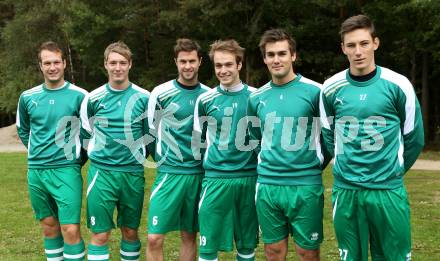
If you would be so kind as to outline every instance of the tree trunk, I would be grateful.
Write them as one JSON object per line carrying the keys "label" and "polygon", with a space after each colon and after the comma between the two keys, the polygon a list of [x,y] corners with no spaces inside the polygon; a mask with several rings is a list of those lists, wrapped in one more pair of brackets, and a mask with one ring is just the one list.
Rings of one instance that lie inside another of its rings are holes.
{"label": "tree trunk", "polygon": [[413,86],[416,86],[416,73],[417,69],[416,64],[416,52],[413,52],[411,56],[411,61],[410,59],[411,67],[411,73],[410,71],[411,78],[410,80]]}
{"label": "tree trunk", "polygon": [[422,59],[422,110],[424,126],[425,139],[425,143],[428,144],[429,142],[429,126],[430,128],[429,119],[429,98],[428,77],[428,54],[425,52],[423,52]]}

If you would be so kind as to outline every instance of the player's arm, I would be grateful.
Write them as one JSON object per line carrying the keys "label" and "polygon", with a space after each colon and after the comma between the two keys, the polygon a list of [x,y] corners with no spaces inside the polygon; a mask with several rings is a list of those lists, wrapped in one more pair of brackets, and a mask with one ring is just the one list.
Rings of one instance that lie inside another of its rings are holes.
{"label": "player's arm", "polygon": [[92,112],[91,105],[89,101],[89,94],[86,94],[83,99],[81,104],[80,111],[80,131],[81,153],[81,165],[83,165],[87,162],[88,158],[87,147],[88,149],[88,143],[91,137],[92,133],[92,127],[91,118],[93,117]]}
{"label": "player's arm", "polygon": [[261,141],[262,137],[261,130],[261,123],[257,115],[257,105],[259,104],[259,100],[255,97],[251,96],[248,100],[247,112],[246,113],[247,119],[248,125],[247,123],[250,142],[254,141],[258,141],[258,145],[256,146],[255,151],[258,155],[261,149]]}
{"label": "player's arm", "polygon": [[143,132],[144,142],[146,150],[146,152],[145,157],[147,158],[150,154],[154,160],[155,152],[155,136],[151,134],[149,125],[148,108],[149,100],[148,98],[145,110],[146,117],[143,118]]}
{"label": "player's arm", "polygon": [[321,126],[321,133],[322,141],[324,156],[330,160],[334,155],[334,126],[333,122],[334,116],[334,111],[331,105],[330,99],[325,93],[325,89],[323,89],[320,94],[319,105],[319,111]]}
{"label": "player's arm", "polygon": [[420,105],[411,83],[406,79],[403,89],[404,91],[399,91],[398,108],[399,115],[401,122],[401,133],[403,137],[404,147],[404,152],[403,154],[405,171],[409,170],[416,160],[424,146],[424,132],[422,116]]}
{"label": "player's arm", "polygon": [[30,121],[24,96],[20,96],[18,104],[16,118],[16,122],[17,132],[19,137],[26,148],[28,148],[29,139],[30,133]]}
{"label": "player's arm", "polygon": [[147,113],[146,124],[146,128],[148,128],[148,132],[150,137],[154,140],[149,143],[147,141],[146,144],[150,154],[153,158],[153,160],[157,160],[155,159],[155,155],[157,143],[157,134],[159,123],[161,119],[161,112],[162,114],[161,106],[158,99],[158,92],[155,90],[153,90],[148,100]]}
{"label": "player's arm", "polygon": [[207,129],[208,127],[208,122],[206,118],[207,117],[203,103],[201,100],[202,95],[201,97],[200,95],[196,101],[194,112],[193,136],[192,143],[192,147],[195,158],[199,153],[201,158],[202,156],[203,158],[204,151],[205,153],[204,146],[202,146],[206,140]]}

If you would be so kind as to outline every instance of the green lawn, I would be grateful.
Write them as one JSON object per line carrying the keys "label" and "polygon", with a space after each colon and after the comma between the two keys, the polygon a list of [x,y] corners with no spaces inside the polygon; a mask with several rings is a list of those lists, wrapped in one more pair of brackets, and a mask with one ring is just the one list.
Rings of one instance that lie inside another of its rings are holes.
{"label": "green lawn", "polygon": [[[22,260],[45,260],[43,256],[42,239],[38,222],[34,220],[28,197],[26,181],[26,159],[24,153],[0,153],[0,184],[1,188],[0,201],[3,205],[0,211],[0,260],[9,260],[13,261]],[[412,208],[413,254],[414,260],[440,260],[440,237],[438,233],[440,226],[440,180],[437,173],[433,171],[412,171],[405,177]],[[322,245],[322,260],[338,260],[338,252],[331,220],[331,212],[330,191],[332,179],[328,168],[324,175],[324,179],[326,190],[325,194],[326,198],[324,219],[325,239]],[[178,233],[170,233],[167,238],[165,251],[166,255],[165,260],[176,260],[178,255],[179,237]],[[145,260],[146,219],[148,202],[145,202],[144,210],[140,232],[143,247],[141,260]],[[119,260],[119,241],[120,235],[119,231],[115,230],[111,239],[112,260]],[[147,182],[146,195],[149,195],[154,176],[154,170],[146,170]],[[234,260],[232,253],[220,255],[220,260]],[[257,260],[264,260],[261,244],[257,250]],[[88,241],[89,234],[86,227],[82,226],[83,237]],[[291,244],[288,260],[296,260],[293,254]],[[83,211],[83,225],[85,223]]]}

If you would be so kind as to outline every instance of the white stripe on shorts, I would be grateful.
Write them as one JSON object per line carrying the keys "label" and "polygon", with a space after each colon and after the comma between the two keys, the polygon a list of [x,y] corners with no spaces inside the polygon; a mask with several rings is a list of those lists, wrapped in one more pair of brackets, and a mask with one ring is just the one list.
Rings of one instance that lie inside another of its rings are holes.
{"label": "white stripe on shorts", "polygon": [[332,215],[332,219],[334,220],[336,212],[338,200],[339,194],[338,194],[333,207]]}
{"label": "white stripe on shorts", "polygon": [[165,174],[164,178],[163,179],[159,184],[153,191],[150,196],[150,202],[153,197],[158,191],[162,186],[166,180],[168,176],[168,174]]}
{"label": "white stripe on shorts", "polygon": [[207,187],[206,187],[200,200],[199,203],[198,208],[198,210],[199,212],[202,205],[202,203],[204,199],[207,189]]}
{"label": "white stripe on shorts", "polygon": [[99,174],[99,171],[97,170],[95,175],[92,181],[88,187],[87,189],[86,196],[86,198],[89,194],[91,190],[94,185],[97,178]]}

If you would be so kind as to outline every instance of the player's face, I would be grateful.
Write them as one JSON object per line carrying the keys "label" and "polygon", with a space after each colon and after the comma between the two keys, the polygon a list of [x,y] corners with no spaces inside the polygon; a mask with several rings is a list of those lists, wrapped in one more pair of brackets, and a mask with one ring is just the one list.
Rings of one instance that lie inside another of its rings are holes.
{"label": "player's face", "polygon": [[350,72],[354,75],[365,75],[371,72],[375,69],[375,63],[374,54],[375,50],[379,47],[379,40],[377,37],[373,39],[368,29],[359,29],[352,31],[345,34],[341,45],[343,53],[347,56],[350,64]]}
{"label": "player's face", "polygon": [[183,51],[179,52],[177,58],[175,58],[175,62],[178,70],[179,77],[178,81],[186,85],[195,85],[198,81],[198,71],[201,64],[201,58],[200,60],[197,54],[197,51],[194,50],[189,52]]}
{"label": "player's face", "polygon": [[59,52],[54,52],[47,50],[42,50],[40,54],[41,60],[39,65],[44,77],[46,83],[51,86],[56,87],[61,84],[64,80],[64,71],[66,67],[66,61],[62,59],[62,54]]}
{"label": "player's face", "polygon": [[131,61],[130,61],[126,58],[118,53],[114,52],[110,52],[108,56],[107,60],[104,65],[107,71],[109,79],[109,82],[112,87],[116,87],[123,86],[127,84],[128,84],[129,78],[128,80],[129,71],[131,67]]}
{"label": "player's face", "polygon": [[215,73],[218,79],[223,86],[228,87],[232,87],[236,85],[240,82],[239,73],[242,67],[242,63],[237,64],[235,55],[229,52],[215,51],[213,57]]}
{"label": "player's face", "polygon": [[272,76],[273,81],[278,84],[283,84],[288,82],[294,78],[293,65],[292,65],[296,58],[296,53],[291,53],[287,39],[282,41],[273,42],[265,44],[265,50],[264,63],[267,65],[268,69]]}

